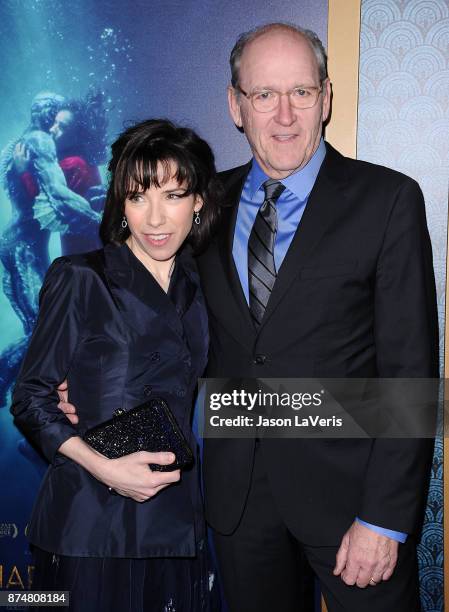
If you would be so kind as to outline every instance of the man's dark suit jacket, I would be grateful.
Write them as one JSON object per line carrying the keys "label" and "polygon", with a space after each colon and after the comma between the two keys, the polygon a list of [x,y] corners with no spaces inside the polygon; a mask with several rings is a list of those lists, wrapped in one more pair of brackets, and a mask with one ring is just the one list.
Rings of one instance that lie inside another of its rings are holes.
{"label": "man's dark suit jacket", "polygon": [[[379,166],[346,158],[328,145],[326,155],[299,226],[280,269],[260,330],[254,329],[232,256],[234,228],[240,195],[250,164],[222,173],[227,199],[220,230],[211,246],[199,259],[200,275],[208,306],[211,342],[207,377],[321,377],[438,377],[438,336],[435,288],[431,249],[422,194],[416,182],[400,173]],[[433,443],[429,440],[350,439],[263,439],[260,443],[274,496],[285,523],[299,540],[312,545],[338,545],[356,516],[370,523],[412,534],[418,527],[426,493]],[[250,484],[255,442],[249,439],[207,439],[204,448],[204,475],[207,519],[220,533],[231,533],[238,525]]]}
{"label": "man's dark suit jacket", "polygon": [[[70,556],[117,557],[192,556],[196,553],[196,538],[201,537],[202,513],[197,467],[183,472],[181,482],[167,488],[145,503],[109,493],[108,488],[75,462],[56,452],[63,442],[111,418],[117,408],[129,409],[156,395],[165,398],[194,450],[195,443],[190,426],[193,397],[197,379],[205,367],[207,354],[207,315],[194,264],[188,252],[178,256],[168,296],[126,245],[119,246],[107,245],[104,250],[57,259],[48,271],[41,293],[39,318],[15,388],[12,410],[15,422],[45,455],[51,464],[43,481],[32,515],[28,532],[30,541],[44,550]],[[77,408],[80,423],[74,427],[59,409],[56,386],[67,377],[72,401]]]}

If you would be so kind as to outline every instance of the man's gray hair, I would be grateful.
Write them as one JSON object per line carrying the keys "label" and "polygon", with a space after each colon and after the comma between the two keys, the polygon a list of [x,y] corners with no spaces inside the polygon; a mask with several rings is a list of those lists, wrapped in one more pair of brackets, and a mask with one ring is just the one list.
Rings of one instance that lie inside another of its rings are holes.
{"label": "man's gray hair", "polygon": [[246,45],[262,35],[272,30],[278,29],[282,29],[297,33],[304,37],[310,45],[317,59],[320,82],[323,82],[327,77],[327,56],[323,44],[315,32],[287,22],[275,22],[259,26],[241,34],[238,38],[231,52],[230,58],[231,76],[231,83],[234,88],[239,84],[239,73],[241,57]]}

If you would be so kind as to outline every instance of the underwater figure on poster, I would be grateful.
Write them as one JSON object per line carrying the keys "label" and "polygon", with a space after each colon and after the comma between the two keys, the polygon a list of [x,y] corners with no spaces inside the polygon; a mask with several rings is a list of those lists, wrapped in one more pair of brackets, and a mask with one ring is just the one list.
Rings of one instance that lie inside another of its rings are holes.
{"label": "underwater figure on poster", "polygon": [[6,394],[16,373],[35,322],[37,310],[38,293],[46,270],[50,262],[48,249],[51,232],[42,229],[33,215],[33,201],[29,196],[21,179],[21,172],[24,168],[20,164],[20,154],[25,155],[28,140],[32,134],[47,134],[64,100],[62,96],[52,93],[43,93],[36,96],[31,107],[31,116],[30,123],[20,138],[10,143],[3,151],[0,162],[0,170],[6,192],[10,200],[12,213],[11,218],[0,239],[0,259],[3,266],[3,291],[23,327],[23,336],[3,350],[0,361],[0,405],[6,405]]}
{"label": "underwater figure on poster", "polygon": [[31,109],[30,124],[21,136],[5,148],[0,159],[0,174],[11,204],[12,216],[0,239],[0,259],[3,265],[3,290],[22,326],[23,335],[4,349],[0,357],[0,406],[6,405],[7,394],[15,380],[36,319],[39,292],[44,275],[50,263],[49,244],[51,232],[59,232],[62,255],[99,247],[98,229],[105,192],[97,166],[104,161],[106,150],[106,117],[101,94],[88,94],[84,100],[66,100],[58,94],[44,92],[35,97]]}
{"label": "underwater figure on poster", "polygon": [[102,94],[88,94],[85,100],[72,100],[63,105],[57,114],[48,134],[49,149],[36,157],[34,162],[35,184],[29,184],[31,198],[35,196],[34,211],[34,218],[38,220],[42,229],[60,233],[62,255],[99,248],[100,244],[98,229],[105,198],[105,192],[97,165],[104,163],[106,156],[106,131],[107,125]]}

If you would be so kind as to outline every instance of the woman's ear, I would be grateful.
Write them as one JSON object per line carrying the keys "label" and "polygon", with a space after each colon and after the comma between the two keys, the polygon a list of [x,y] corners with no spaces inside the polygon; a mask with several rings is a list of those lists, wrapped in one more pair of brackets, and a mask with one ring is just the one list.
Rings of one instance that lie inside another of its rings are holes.
{"label": "woman's ear", "polygon": [[196,193],[195,198],[194,212],[199,212],[203,206],[204,202],[201,196],[197,194]]}

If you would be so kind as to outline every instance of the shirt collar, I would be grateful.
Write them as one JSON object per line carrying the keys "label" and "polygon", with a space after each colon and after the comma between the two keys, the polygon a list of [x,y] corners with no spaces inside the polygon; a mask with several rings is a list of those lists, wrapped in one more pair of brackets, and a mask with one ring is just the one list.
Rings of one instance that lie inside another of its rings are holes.
{"label": "shirt collar", "polygon": [[[313,156],[304,167],[285,178],[280,181],[284,186],[302,201],[309,195],[315,182],[322,163],[326,154],[326,148],[323,138],[321,138],[319,145]],[[269,178],[261,168],[256,159],[253,157],[252,164],[249,176],[249,192],[252,200],[256,193],[265,181]]]}

